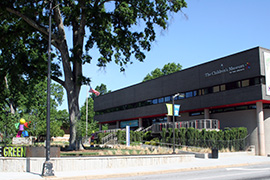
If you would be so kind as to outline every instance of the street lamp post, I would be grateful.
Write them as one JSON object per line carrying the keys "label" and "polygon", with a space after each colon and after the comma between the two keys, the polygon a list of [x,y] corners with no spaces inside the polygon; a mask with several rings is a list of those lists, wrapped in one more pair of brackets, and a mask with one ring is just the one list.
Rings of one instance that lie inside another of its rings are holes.
{"label": "street lamp post", "polygon": [[50,0],[49,3],[49,12],[49,38],[48,43],[49,41],[48,48],[48,65],[47,84],[47,116],[46,123],[47,127],[46,140],[46,160],[43,165],[42,176],[54,176],[53,167],[52,163],[50,161],[50,94],[51,76],[51,24],[52,6],[52,0]]}
{"label": "street lamp post", "polygon": [[171,154],[176,154],[175,149],[175,114],[174,101],[175,97],[179,96],[179,93],[178,93],[174,95],[172,99],[172,104],[173,102],[172,107],[173,105],[172,109],[173,113],[172,112],[173,118],[173,153]]}

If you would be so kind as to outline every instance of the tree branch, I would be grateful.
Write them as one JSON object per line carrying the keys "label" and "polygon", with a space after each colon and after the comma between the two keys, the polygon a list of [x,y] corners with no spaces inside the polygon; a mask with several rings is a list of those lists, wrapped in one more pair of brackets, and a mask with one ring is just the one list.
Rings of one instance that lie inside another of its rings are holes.
{"label": "tree branch", "polygon": [[66,41],[65,31],[64,29],[64,25],[62,20],[61,13],[58,5],[57,7],[56,7],[52,10],[54,10],[54,19],[55,19],[59,34],[61,38],[61,43],[63,43],[63,41]]}
{"label": "tree branch", "polygon": [[[44,27],[43,27],[35,22],[35,21],[29,18],[23,14],[13,9],[7,7],[6,10],[11,13],[17,15],[17,16],[22,18],[24,21],[37,30],[43,34],[47,36],[49,36],[49,32],[48,34],[49,31]],[[58,46],[56,42],[58,42],[58,40],[55,35],[52,34],[52,38],[54,42],[55,40],[55,43],[52,42],[55,47],[58,48]]]}
{"label": "tree branch", "polygon": [[52,79],[63,86],[64,88],[65,86],[65,82],[57,77],[53,76],[51,76]]}
{"label": "tree branch", "polygon": [[80,30],[79,34],[82,36],[84,36],[85,32],[86,18],[86,14],[85,10],[86,8],[86,4],[84,0],[82,4],[81,3],[81,8],[82,12],[80,25],[79,30]]}

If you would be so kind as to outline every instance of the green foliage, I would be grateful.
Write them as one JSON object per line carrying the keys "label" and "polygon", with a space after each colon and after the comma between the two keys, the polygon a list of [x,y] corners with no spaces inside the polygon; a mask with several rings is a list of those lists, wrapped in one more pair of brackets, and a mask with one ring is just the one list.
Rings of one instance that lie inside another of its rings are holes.
{"label": "green foliage", "polygon": [[103,124],[102,126],[102,130],[108,130],[109,129],[109,125],[107,124]]}
{"label": "green foliage", "polygon": [[195,134],[195,129],[193,128],[188,128],[186,133],[187,141],[187,145],[190,146],[194,146]]}
{"label": "green foliage", "polygon": [[125,131],[119,130],[117,132],[117,138],[118,142],[122,142],[125,141]]}
{"label": "green foliage", "polygon": [[18,130],[15,126],[15,124],[19,122],[19,115],[18,113],[14,114],[9,113],[7,114],[1,114],[0,117],[0,132],[3,136],[3,143],[8,144],[10,144],[12,142],[12,138],[15,137],[18,131]]}
{"label": "green foliage", "polygon": [[197,129],[195,129],[194,136],[194,146],[199,146],[200,142],[200,131]]}
{"label": "green foliage", "polygon": [[168,134],[166,138],[166,143],[171,143],[172,142],[172,138],[173,132],[172,128],[168,128]]}
{"label": "green foliage", "polygon": [[130,140],[133,142],[141,142],[142,140],[142,132],[136,131],[134,131],[133,134],[133,138]]}
{"label": "green foliage", "polygon": [[148,131],[143,134],[143,139],[146,141],[150,141],[152,139],[151,132],[152,131]]}
{"label": "green foliage", "polygon": [[186,145],[186,133],[187,129],[183,127],[181,127],[179,133],[179,143],[182,145]]}
{"label": "green foliage", "polygon": [[108,135],[110,133],[101,132],[103,133],[98,133],[98,136],[97,143],[100,144],[102,143],[102,138]]}
{"label": "green foliage", "polygon": [[[107,86],[104,84],[102,82],[100,86],[96,86],[95,90],[96,90],[101,94],[99,95],[104,95],[104,94],[112,92],[110,91],[112,90],[107,90]],[[93,93],[90,95],[92,99],[93,99],[97,96]]]}
{"label": "green foliage", "polygon": [[176,142],[180,142],[178,143],[182,145],[193,146],[202,147],[206,148],[206,147],[222,149],[225,148],[233,149],[237,151],[242,150],[245,148],[245,139],[243,138],[247,137],[247,130],[245,127],[233,128],[225,128],[223,132],[222,130],[216,131],[215,130],[209,131],[205,131],[207,130],[203,129],[200,131],[191,127],[192,128],[180,128],[179,133],[179,138],[180,139],[176,138]]}
{"label": "green foliage", "polygon": [[164,142],[165,144],[166,140],[166,135],[167,131],[166,128],[162,128],[161,136],[162,140],[162,142]]}
{"label": "green foliage", "polygon": [[135,136],[134,135],[134,131],[130,130],[130,140],[131,142],[134,141]]}
{"label": "green foliage", "polygon": [[[44,81],[39,83],[32,89],[32,91],[29,90],[30,95],[28,96],[29,100],[25,103],[31,102],[30,106],[22,106],[23,117],[25,117],[26,121],[31,121],[30,131],[33,136],[46,135],[46,125],[47,107],[46,109],[47,103],[47,94],[46,90],[47,86],[47,83],[48,82]],[[59,85],[55,84],[51,84],[51,96],[50,125],[50,132],[52,137],[55,136],[63,136],[64,132],[61,128],[63,123],[67,121],[68,117],[68,113],[65,111],[57,111],[57,106],[62,103],[63,95],[63,88]]]}
{"label": "green foliage", "polygon": [[[87,131],[87,135],[90,136],[93,132],[97,132],[99,130],[99,126],[97,121],[94,120],[94,114],[95,116],[94,107],[94,100],[92,98],[88,98],[88,112]],[[82,136],[85,136],[86,134],[86,101],[83,106],[82,106],[80,111],[81,113],[81,122],[82,132],[81,130]],[[103,125],[104,129],[103,127],[102,130],[108,130],[104,127],[106,127],[106,125]]]}
{"label": "green foliage", "polygon": [[151,145],[155,146],[159,145],[159,138],[155,137],[157,138],[153,138],[150,142]]}
{"label": "green foliage", "polygon": [[201,139],[200,146],[203,147],[207,147],[207,141],[206,143],[207,137],[207,133],[206,129],[202,129],[200,135],[200,141]]}
{"label": "green foliage", "polygon": [[[99,130],[99,126],[98,122],[94,120],[95,113],[94,110],[94,100],[96,96],[93,92],[90,96],[92,98],[87,98],[88,102],[88,106],[87,115],[88,113],[87,122],[87,134],[88,136],[92,134],[93,132],[97,132]],[[81,114],[81,130],[82,136],[85,136],[86,134],[86,107],[87,103],[85,102],[83,106],[82,106],[80,110]],[[100,86],[96,86],[95,90],[96,90],[101,93],[99,94],[101,95],[105,94],[111,91],[109,89],[108,91],[106,85],[102,83]],[[108,124],[103,124],[102,126],[102,130],[108,130],[109,128]]]}
{"label": "green foliage", "polygon": [[151,71],[151,73],[146,75],[146,76],[143,80],[143,82],[146,81],[150,80],[166,75],[179,71],[183,68],[182,67],[179,63],[177,64],[173,63],[169,63],[165,65],[164,66],[162,69],[156,68],[155,70]]}
{"label": "green foliage", "polygon": [[[21,92],[17,92],[17,99],[13,102],[15,109],[15,115],[7,115],[9,116],[16,117],[16,123],[18,123],[20,118],[25,118],[26,122],[30,122],[28,130],[26,127],[25,129],[29,134],[33,136],[46,135],[46,123],[47,107],[46,109],[47,103],[47,91],[46,93],[47,85],[47,81],[41,81],[35,84],[33,83],[27,85],[24,87],[25,91],[23,95]],[[52,83],[51,88],[51,114],[50,118],[51,122],[50,127],[51,136],[63,136],[64,132],[61,128],[62,124],[68,119],[68,113],[65,111],[57,111],[57,106],[62,103],[63,93],[63,88],[60,86]],[[7,123],[8,118],[3,117],[2,123]],[[1,109],[2,113],[11,109],[3,108],[5,109]],[[11,86],[5,91],[11,91],[12,87]],[[9,133],[9,134],[14,136],[17,134]],[[8,107],[7,104],[1,107]],[[6,131],[12,131],[11,129]]]}
{"label": "green foliage", "polygon": [[175,138],[178,139],[179,139],[179,129],[177,128],[175,128]]}

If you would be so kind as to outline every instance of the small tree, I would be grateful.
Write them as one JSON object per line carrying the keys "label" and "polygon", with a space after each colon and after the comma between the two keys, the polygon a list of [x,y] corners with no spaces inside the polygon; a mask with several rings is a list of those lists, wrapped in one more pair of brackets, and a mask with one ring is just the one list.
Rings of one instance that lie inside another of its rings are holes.
{"label": "small tree", "polygon": [[173,129],[172,128],[168,128],[168,136],[166,137],[166,141],[167,143],[171,143],[172,141],[171,140],[173,132]]}
{"label": "small tree", "polygon": [[3,143],[6,144],[10,144],[12,142],[12,138],[16,136],[18,130],[15,124],[19,122],[19,115],[17,113],[13,114],[9,113],[7,114],[1,114],[0,117],[1,118],[0,125],[0,129],[3,136]]}
{"label": "small tree", "polygon": [[188,127],[186,134],[187,134],[186,138],[187,136],[187,145],[190,146],[194,146],[195,133],[195,129],[191,127],[189,129]]}
{"label": "small tree", "polygon": [[166,128],[162,128],[161,136],[162,138],[162,142],[165,143],[166,141],[166,135],[167,131]]}
{"label": "small tree", "polygon": [[187,128],[181,127],[179,133],[179,140],[181,145],[186,145],[186,129]]}

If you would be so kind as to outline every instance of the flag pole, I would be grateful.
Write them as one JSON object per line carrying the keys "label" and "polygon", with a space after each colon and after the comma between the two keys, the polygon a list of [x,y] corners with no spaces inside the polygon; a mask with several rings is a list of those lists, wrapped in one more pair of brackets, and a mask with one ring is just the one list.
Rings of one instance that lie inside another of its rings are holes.
{"label": "flag pole", "polygon": [[87,94],[86,103],[86,135],[87,137],[88,125],[88,100],[90,87],[89,85],[89,90],[87,90]]}

